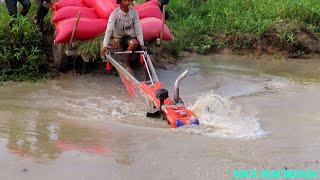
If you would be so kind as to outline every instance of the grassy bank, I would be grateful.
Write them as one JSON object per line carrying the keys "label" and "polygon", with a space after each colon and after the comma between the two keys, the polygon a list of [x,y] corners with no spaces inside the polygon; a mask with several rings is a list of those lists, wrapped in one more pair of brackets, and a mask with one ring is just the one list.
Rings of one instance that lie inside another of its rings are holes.
{"label": "grassy bank", "polygon": [[46,46],[45,38],[39,31],[35,24],[33,22],[32,17],[34,13],[34,9],[29,13],[28,17],[23,17],[13,18],[9,16],[6,7],[2,4],[0,4],[0,48],[0,81],[11,80],[19,81],[24,80],[36,80],[45,78],[51,75],[51,71],[49,68],[49,62],[48,60],[51,54],[49,52],[50,47]]}
{"label": "grassy bank", "polygon": [[319,53],[320,23],[320,4],[318,0],[223,0],[175,0],[170,2],[169,9],[171,17],[168,23],[175,37],[175,41],[170,46],[171,53],[177,55],[183,50],[204,54],[212,52],[218,52],[223,49],[228,48],[236,51],[246,49],[256,50],[269,53],[281,50],[287,51],[290,53]]}

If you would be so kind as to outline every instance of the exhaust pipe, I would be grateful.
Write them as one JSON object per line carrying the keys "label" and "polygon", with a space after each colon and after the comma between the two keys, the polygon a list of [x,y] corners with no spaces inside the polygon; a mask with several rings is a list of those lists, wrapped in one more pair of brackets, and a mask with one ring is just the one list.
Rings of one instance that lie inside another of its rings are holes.
{"label": "exhaust pipe", "polygon": [[181,82],[181,80],[183,80],[186,76],[188,72],[188,69],[186,70],[181,74],[178,77],[175,82],[174,87],[174,102],[175,104],[182,103],[183,105],[183,102],[181,98],[180,99],[179,90],[179,86]]}

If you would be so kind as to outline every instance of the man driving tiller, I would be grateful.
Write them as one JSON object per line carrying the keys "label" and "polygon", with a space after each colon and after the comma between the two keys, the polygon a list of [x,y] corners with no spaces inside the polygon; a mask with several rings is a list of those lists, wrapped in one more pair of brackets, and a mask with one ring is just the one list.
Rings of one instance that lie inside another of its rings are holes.
{"label": "man driving tiller", "polygon": [[[125,51],[136,51],[141,50],[145,51],[147,49],[144,45],[144,43],[142,31],[139,18],[137,11],[131,8],[132,0],[118,0],[115,2],[121,6],[115,9],[111,14],[109,18],[105,35],[103,42],[103,46],[101,50],[101,55],[103,55],[108,52],[109,52],[111,48],[121,48]],[[140,65],[140,57],[133,57],[137,54],[126,54],[126,67],[129,72],[133,74],[132,68],[139,67]],[[110,41],[111,35],[113,35],[113,39]]]}

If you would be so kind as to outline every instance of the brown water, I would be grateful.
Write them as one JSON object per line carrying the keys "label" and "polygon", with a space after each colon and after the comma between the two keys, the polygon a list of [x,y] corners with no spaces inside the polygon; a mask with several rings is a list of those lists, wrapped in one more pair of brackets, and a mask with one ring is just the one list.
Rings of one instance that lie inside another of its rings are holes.
{"label": "brown water", "polygon": [[159,78],[165,82],[168,87],[172,87],[174,78],[187,67],[190,71],[188,77],[182,84],[182,95],[185,101],[198,115],[201,125],[174,129],[169,128],[164,121],[145,118],[145,105],[142,99],[128,96],[119,79],[101,74],[77,76],[63,75],[58,79],[44,83],[5,83],[0,89],[0,179],[124,179],[232,179],[232,173],[234,168],[261,169],[265,168],[280,169],[286,167],[290,169],[306,168],[319,169],[320,149],[320,138],[319,134],[320,124],[320,60],[253,60],[247,57],[214,57],[195,57],[167,70],[159,70]]}

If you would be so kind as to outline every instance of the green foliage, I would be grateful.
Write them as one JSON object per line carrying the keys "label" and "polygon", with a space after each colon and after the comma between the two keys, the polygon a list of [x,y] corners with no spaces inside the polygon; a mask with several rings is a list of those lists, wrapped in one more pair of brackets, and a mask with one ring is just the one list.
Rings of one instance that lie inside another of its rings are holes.
{"label": "green foliage", "polygon": [[99,52],[100,48],[100,44],[102,41],[103,37],[99,36],[94,39],[86,41],[83,41],[79,42],[78,46],[78,50],[79,54],[83,55],[92,59],[96,59],[100,57]]}
{"label": "green foliage", "polygon": [[[222,48],[227,45],[224,39],[217,41],[208,39],[214,35],[221,35],[241,37],[256,37],[258,40],[266,30],[271,27],[276,27],[280,37],[291,45],[296,41],[293,33],[294,27],[290,27],[286,29],[282,27],[284,21],[297,27],[302,25],[319,36],[320,32],[320,4],[318,0],[222,0],[177,0],[170,1],[169,8],[171,18],[168,23],[175,37],[172,47],[173,47],[172,53],[176,55],[182,50],[195,50],[200,53],[206,53],[217,48]],[[239,42],[241,46],[246,46],[246,42]]]}
{"label": "green foliage", "polygon": [[0,5],[0,48],[0,81],[9,80],[35,80],[47,76],[49,71],[48,64],[48,57],[45,50],[44,51],[43,37],[34,24],[28,18],[19,16],[18,18],[12,18],[8,15],[4,6]]}

